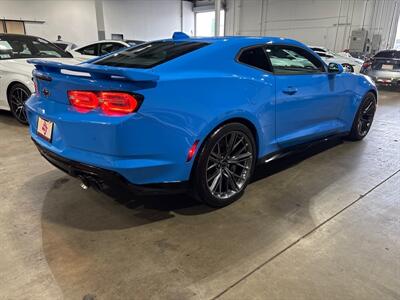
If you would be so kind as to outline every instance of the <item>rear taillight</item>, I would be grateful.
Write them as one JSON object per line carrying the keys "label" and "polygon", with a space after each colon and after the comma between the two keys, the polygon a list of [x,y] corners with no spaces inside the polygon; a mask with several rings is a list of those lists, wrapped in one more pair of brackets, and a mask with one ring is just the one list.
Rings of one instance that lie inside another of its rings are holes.
{"label": "rear taillight", "polygon": [[88,91],[68,91],[68,96],[69,100],[72,105],[73,106],[78,109],[85,109],[89,110],[97,108],[99,104],[99,101],[97,96],[96,93]]}
{"label": "rear taillight", "polygon": [[126,93],[116,92],[99,92],[99,97],[101,109],[107,114],[128,114],[134,112],[138,106],[138,102],[135,97],[130,94]]}
{"label": "rear taillight", "polygon": [[87,112],[93,109],[100,108],[105,114],[110,115],[123,115],[135,112],[139,106],[139,101],[137,96],[128,93],[122,92],[109,92],[77,91],[68,91],[68,97],[70,102],[72,106],[80,112]]}

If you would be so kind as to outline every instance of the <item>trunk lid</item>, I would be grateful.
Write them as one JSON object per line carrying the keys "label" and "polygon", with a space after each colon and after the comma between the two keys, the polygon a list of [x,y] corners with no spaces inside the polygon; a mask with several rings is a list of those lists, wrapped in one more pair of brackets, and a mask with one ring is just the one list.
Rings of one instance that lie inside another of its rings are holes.
{"label": "trunk lid", "polygon": [[67,93],[70,90],[99,91],[113,91],[134,92],[142,89],[154,87],[159,77],[150,70],[140,70],[116,67],[112,67],[92,64],[69,65],[51,61],[45,61],[33,59],[28,61],[36,67],[33,73],[40,95],[45,97],[50,100],[66,104],[69,104]]}

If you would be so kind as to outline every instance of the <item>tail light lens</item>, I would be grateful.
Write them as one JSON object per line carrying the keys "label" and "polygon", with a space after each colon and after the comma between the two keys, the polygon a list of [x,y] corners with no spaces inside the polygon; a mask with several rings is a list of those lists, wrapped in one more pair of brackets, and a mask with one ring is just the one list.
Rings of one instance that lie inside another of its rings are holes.
{"label": "tail light lens", "polygon": [[134,112],[138,106],[138,102],[135,97],[130,94],[118,92],[100,92],[99,95],[100,105],[105,114],[128,114]]}
{"label": "tail light lens", "polygon": [[72,105],[73,106],[78,109],[85,109],[90,110],[98,107],[99,103],[98,97],[97,97],[96,93],[87,91],[68,91],[68,96],[69,100]]}
{"label": "tail light lens", "polygon": [[120,92],[107,92],[77,91],[68,91],[68,97],[71,104],[74,107],[80,112],[87,112],[93,109],[100,108],[105,114],[110,115],[123,115],[135,112],[139,107],[139,101],[137,97],[128,93]]}

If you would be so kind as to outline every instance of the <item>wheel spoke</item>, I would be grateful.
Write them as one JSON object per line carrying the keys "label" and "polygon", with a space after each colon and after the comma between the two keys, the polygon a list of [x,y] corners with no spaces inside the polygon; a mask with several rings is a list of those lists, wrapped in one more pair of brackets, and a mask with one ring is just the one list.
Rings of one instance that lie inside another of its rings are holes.
{"label": "wheel spoke", "polygon": [[221,171],[219,170],[217,175],[214,179],[210,187],[210,190],[213,192],[215,192],[215,190],[221,178]]}
{"label": "wheel spoke", "polygon": [[243,188],[244,184],[250,175],[249,171],[251,167],[253,159],[252,148],[248,136],[239,131],[234,131],[228,133],[221,137],[217,143],[213,147],[210,152],[206,166],[206,180],[208,188],[214,197],[221,199],[225,199],[230,197],[239,192]]}
{"label": "wheel spoke", "polygon": [[13,111],[14,115],[18,120],[22,122],[26,122],[27,120],[27,116],[25,110],[24,105],[26,101],[29,97],[29,93],[22,88],[17,88],[15,89],[14,89],[9,100],[11,110]]}
{"label": "wheel spoke", "polygon": [[237,136],[238,135],[234,132],[233,132],[230,137],[230,139],[228,139],[228,135],[226,139],[227,139],[227,147],[226,154],[228,157],[231,153],[233,149]]}
{"label": "wheel spoke", "polygon": [[212,165],[207,167],[207,171],[208,171],[217,166],[219,164],[215,163],[213,164]]}
{"label": "wheel spoke", "polygon": [[249,152],[245,152],[247,153],[239,154],[241,155],[231,157],[231,161],[234,162],[239,162],[245,160],[246,160],[252,157],[252,154]]}
{"label": "wheel spoke", "polygon": [[230,184],[234,190],[234,191],[238,191],[239,190],[239,186],[238,186],[236,181],[234,179],[230,170],[229,169],[225,169],[225,172],[227,176],[227,178]]}

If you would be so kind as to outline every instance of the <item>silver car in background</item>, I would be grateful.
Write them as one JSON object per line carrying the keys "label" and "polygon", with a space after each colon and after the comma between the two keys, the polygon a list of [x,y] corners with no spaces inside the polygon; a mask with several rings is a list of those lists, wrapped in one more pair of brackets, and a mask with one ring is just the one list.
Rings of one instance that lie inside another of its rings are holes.
{"label": "silver car in background", "polygon": [[370,77],[374,80],[376,84],[386,86],[400,87],[400,50],[385,50],[379,52],[374,56],[370,59],[365,62],[362,67],[360,72]]}

